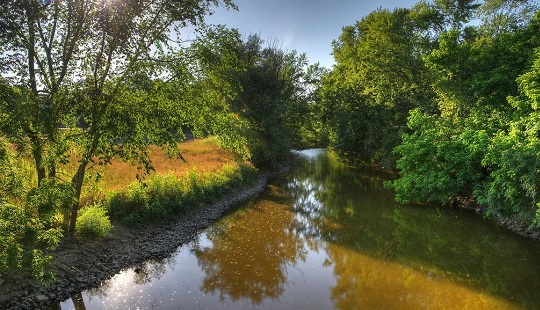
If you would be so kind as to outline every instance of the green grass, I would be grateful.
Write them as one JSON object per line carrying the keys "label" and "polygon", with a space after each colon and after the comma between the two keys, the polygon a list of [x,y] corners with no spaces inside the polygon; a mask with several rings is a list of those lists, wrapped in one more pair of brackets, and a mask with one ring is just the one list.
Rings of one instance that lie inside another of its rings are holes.
{"label": "green grass", "polygon": [[116,220],[120,220],[129,225],[135,225],[143,223],[167,221],[201,206],[214,202],[233,190],[253,184],[255,177],[255,170],[251,165],[243,164],[226,164],[220,169],[211,173],[200,173],[195,169],[191,170],[186,176],[177,176],[172,174],[156,175],[152,176],[144,183],[133,183],[123,190],[111,194],[108,198],[106,203],[110,216]]}

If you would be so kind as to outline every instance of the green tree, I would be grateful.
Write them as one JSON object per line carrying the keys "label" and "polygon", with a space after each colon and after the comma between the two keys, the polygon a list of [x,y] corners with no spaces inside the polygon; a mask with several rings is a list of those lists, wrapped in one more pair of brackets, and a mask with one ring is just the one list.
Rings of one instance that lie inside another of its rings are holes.
{"label": "green tree", "polygon": [[465,24],[472,20],[475,16],[477,11],[481,5],[474,0],[434,0],[434,5],[437,10],[440,11],[441,15],[444,16],[444,23],[452,29],[461,30],[464,24]]}
{"label": "green tree", "polygon": [[509,98],[510,102],[518,112],[520,116],[509,124],[508,129],[498,132],[492,139],[482,163],[490,169],[490,174],[484,185],[475,192],[480,203],[489,207],[488,215],[512,217],[516,216],[533,228],[540,227],[540,136],[540,115],[538,111],[540,94],[540,55],[538,51],[530,70],[517,79],[521,95]]}
{"label": "green tree", "polygon": [[244,41],[237,30],[231,30],[220,27],[207,30],[193,45],[198,56],[201,80],[202,98],[211,104],[214,115],[209,126],[209,131],[218,135],[225,146],[232,148],[245,157],[250,159],[257,167],[266,166],[272,167],[284,159],[291,145],[294,130],[292,118],[297,116],[298,111],[307,108],[308,98],[304,90],[307,61],[305,55],[294,52],[286,53],[277,47],[277,42],[271,42],[267,47],[258,35],[250,35]]}
{"label": "green tree", "polygon": [[[371,13],[353,26],[345,27],[339,39],[334,42],[334,56],[337,63],[333,70],[323,81],[321,100],[325,107],[322,112],[330,131],[330,144],[343,160],[354,163],[379,163],[386,167],[393,167],[396,162],[391,150],[399,144],[400,136],[405,127],[407,115],[411,109],[418,107],[432,111],[433,95],[428,85],[430,79],[421,57],[431,42],[426,39],[426,34],[433,30],[434,23],[440,22],[429,8],[418,6],[415,10],[399,9],[392,11],[380,9]],[[429,17],[434,18],[432,23],[425,21]]]}
{"label": "green tree", "polygon": [[485,32],[487,35],[496,36],[505,33],[511,32],[521,28],[527,27],[529,21],[533,19],[535,12],[539,9],[538,5],[535,1],[525,0],[484,0],[480,9],[480,13],[482,21],[481,30]]}
{"label": "green tree", "polygon": [[[39,185],[47,177],[56,177],[56,164],[64,159],[74,140],[79,148],[78,168],[71,179],[77,202],[73,204],[69,218],[68,231],[74,231],[80,195],[85,173],[96,159],[98,163],[105,164],[114,155],[137,162],[146,169],[150,167],[145,147],[151,143],[173,147],[174,143],[168,127],[163,127],[164,114],[171,110],[144,100],[151,95],[142,89],[132,90],[142,72],[150,79],[169,73],[158,68],[156,64],[169,61],[172,50],[180,48],[168,34],[180,31],[187,24],[200,24],[212,5],[233,6],[231,0],[172,1],[154,0],[134,1],[130,0],[116,1],[85,0],[81,1],[3,1],[3,9],[0,14],[0,53],[4,56],[0,74],[10,77],[10,84],[21,88],[21,99],[2,106],[2,113],[13,119],[18,128],[5,132],[11,138],[19,138],[9,133],[22,133],[25,139],[18,139],[14,142],[30,145],[35,163]],[[68,130],[60,131],[59,124],[66,126]]]}
{"label": "green tree", "polygon": [[428,116],[417,110],[413,110],[409,119],[408,125],[413,134],[404,134],[402,143],[394,149],[399,156],[397,167],[400,172],[400,178],[394,181],[392,185],[396,192],[396,200],[403,203],[414,202],[435,202],[443,204],[456,197],[470,197],[483,176],[483,168],[479,165],[483,155],[482,150],[486,148],[488,144],[487,134],[483,131],[464,131],[462,127],[455,124],[438,116]]}
{"label": "green tree", "polygon": [[536,62],[531,68],[535,48],[539,46],[538,15],[524,26],[511,27],[499,34],[484,31],[483,25],[467,30],[452,29],[441,33],[438,47],[423,59],[433,73],[433,87],[436,93],[439,113],[431,115],[415,110],[409,118],[410,132],[404,135],[402,143],[395,150],[399,157],[398,166],[402,177],[392,183],[398,200],[404,202],[436,201],[443,204],[458,198],[476,198],[478,203],[487,208],[488,215],[519,216],[527,223],[531,223],[536,208],[538,191],[536,129],[537,117],[534,112],[535,73]]}

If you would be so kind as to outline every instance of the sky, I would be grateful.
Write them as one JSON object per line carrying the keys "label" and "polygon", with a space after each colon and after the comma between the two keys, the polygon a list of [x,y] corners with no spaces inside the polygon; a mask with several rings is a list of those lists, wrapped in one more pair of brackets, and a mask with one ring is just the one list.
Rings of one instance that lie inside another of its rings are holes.
{"label": "sky", "polygon": [[206,18],[206,22],[212,24],[223,24],[230,28],[237,28],[242,35],[260,34],[261,38],[267,41],[273,38],[280,40],[282,49],[289,52],[295,50],[301,53],[306,53],[310,63],[320,62],[325,67],[330,68],[334,63],[332,52],[332,41],[338,38],[341,33],[342,27],[351,25],[379,7],[391,9],[398,7],[410,8],[420,0],[385,1],[379,0],[262,0],[233,0],[240,10],[236,11],[219,8],[215,10],[215,14]]}

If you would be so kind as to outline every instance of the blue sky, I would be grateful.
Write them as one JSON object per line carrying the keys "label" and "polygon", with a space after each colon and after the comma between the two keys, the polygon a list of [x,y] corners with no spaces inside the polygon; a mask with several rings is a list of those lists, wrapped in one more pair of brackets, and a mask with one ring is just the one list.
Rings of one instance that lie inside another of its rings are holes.
{"label": "blue sky", "polygon": [[296,50],[307,55],[310,63],[320,62],[323,66],[330,67],[334,63],[333,58],[330,54],[332,50],[331,44],[333,40],[338,38],[343,26],[351,25],[379,7],[392,9],[396,7],[411,7],[420,0],[387,1],[375,0],[371,1],[363,0],[241,0],[234,0],[239,11],[219,9],[215,10],[215,14],[205,19],[210,24],[225,24],[230,28],[238,28],[241,34],[248,35],[252,33],[259,33],[264,40],[274,37],[281,41],[283,49],[289,51]]}

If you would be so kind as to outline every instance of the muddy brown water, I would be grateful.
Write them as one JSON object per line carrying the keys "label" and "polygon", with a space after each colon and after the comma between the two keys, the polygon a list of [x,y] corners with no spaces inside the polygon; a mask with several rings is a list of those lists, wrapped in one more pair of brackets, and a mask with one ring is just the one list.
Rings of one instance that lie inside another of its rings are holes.
{"label": "muddy brown water", "polygon": [[540,309],[540,243],[517,236],[469,211],[423,206],[400,206],[393,201],[393,193],[382,186],[388,178],[380,173],[351,168],[340,164],[324,150],[308,150],[302,152],[297,166],[287,174],[271,182],[264,193],[237,208],[200,234],[194,241],[181,247],[167,259],[149,261],[138,267],[124,270],[98,288],[82,292],[61,303],[62,309],[188,309]]}

